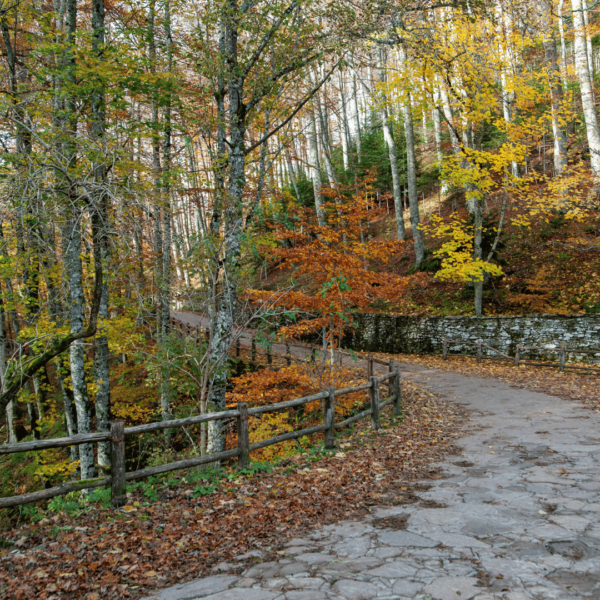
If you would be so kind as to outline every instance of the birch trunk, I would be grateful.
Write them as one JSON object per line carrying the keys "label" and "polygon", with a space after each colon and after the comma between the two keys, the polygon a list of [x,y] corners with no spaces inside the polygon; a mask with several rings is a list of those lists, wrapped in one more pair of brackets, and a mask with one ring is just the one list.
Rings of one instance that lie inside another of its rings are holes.
{"label": "birch trunk", "polygon": [[440,194],[444,198],[449,192],[447,182],[443,180],[442,175],[443,160],[442,143],[441,123],[439,90],[436,88],[434,92],[434,106],[432,112],[432,117],[434,128],[435,145],[436,149],[436,155],[440,171],[440,183],[441,187]]}
{"label": "birch trunk", "polygon": [[574,35],[574,56],[581,92],[581,97],[590,156],[591,168],[595,178],[594,187],[596,191],[600,186],[600,133],[597,116],[594,104],[594,96],[588,64],[586,34],[582,6],[582,0],[572,0]]}
{"label": "birch trunk", "polygon": [[[331,146],[328,131],[328,124],[327,119],[324,113],[324,110],[318,97],[315,97],[315,104],[318,114],[318,130],[317,132],[320,150],[320,164],[324,165],[327,179],[329,184],[333,187],[338,188],[338,180],[330,158],[331,154]],[[317,79],[312,77],[310,82],[314,85]]]}
{"label": "birch trunk", "polygon": [[[102,162],[96,162],[93,167],[97,191],[92,216],[93,238],[95,258],[102,265],[103,283],[99,316],[104,321],[108,320],[109,290],[108,276],[109,270],[109,249],[108,198],[105,191],[106,167]],[[94,363],[94,377],[97,390],[95,398],[96,428],[98,432],[109,432],[111,418],[110,395],[109,353],[107,326],[100,324],[95,342]],[[104,0],[92,0],[92,48],[100,65],[104,57],[105,35],[105,13]],[[100,147],[99,152],[104,151],[105,123],[105,90],[101,88],[94,90],[92,96],[92,114],[93,120],[91,134]],[[109,467],[111,463],[111,449],[110,442],[99,442],[98,447],[98,464],[102,467]]]}
{"label": "birch trunk", "polygon": [[352,97],[354,110],[354,114],[356,133],[356,140],[357,160],[359,164],[362,159],[361,133],[360,114],[358,99],[358,91],[356,77],[356,73],[354,69],[352,72]]}
{"label": "birch trunk", "polygon": [[347,109],[347,100],[345,90],[345,84],[341,72],[338,72],[339,77],[340,93],[341,115],[341,132],[343,155],[344,167],[346,171],[351,165],[354,169],[354,163],[352,155],[352,143],[349,130],[348,114]]}
{"label": "birch trunk", "polygon": [[561,49],[561,75],[562,79],[563,89],[567,89],[567,54],[565,37],[564,24],[562,15],[562,11],[564,3],[564,0],[559,0],[557,11],[558,19],[559,30]]}
{"label": "birch trunk", "polygon": [[[387,97],[383,88],[381,92],[382,98],[382,126],[385,142],[387,146],[391,169],[392,179],[392,188],[394,200],[397,231],[397,239],[402,240],[406,240],[406,235],[403,211],[402,192],[398,163],[397,149],[393,135],[389,115]],[[385,69],[386,67],[385,50],[379,49],[379,76],[381,84],[385,84],[387,78]]]}
{"label": "birch trunk", "polygon": [[325,215],[323,207],[323,200],[321,192],[322,186],[321,174],[319,160],[317,132],[314,111],[310,109],[308,117],[308,144],[309,164],[310,174],[313,186],[315,201],[316,212],[319,226],[325,226]]}
{"label": "birch trunk", "polygon": [[440,83],[439,88],[439,92],[441,101],[442,111],[449,130],[449,133],[454,154],[458,156],[461,154],[461,143],[455,126],[453,113],[448,94],[444,86]]}
{"label": "birch trunk", "polygon": [[566,147],[567,141],[566,126],[561,122],[564,118],[564,107],[563,90],[560,77],[556,44],[552,29],[552,19],[551,6],[548,2],[544,2],[543,7],[544,29],[544,39],[543,43],[547,68],[552,108],[552,124],[554,144],[554,168],[556,177],[562,175],[567,166],[567,160]]}
{"label": "birch trunk", "polygon": [[[510,41],[508,34],[511,30],[512,25],[509,15],[503,12],[502,4],[500,1],[498,8],[501,26],[503,30],[504,47],[502,49],[502,66],[500,74],[500,81],[502,89],[502,98],[503,114],[509,139],[511,135],[511,125],[513,121],[513,107],[515,100],[515,95],[514,91],[509,91],[509,85],[508,85],[511,63],[511,51],[509,47]],[[520,178],[520,173],[519,164],[512,160],[511,165],[511,171],[514,178]]]}
{"label": "birch trunk", "polygon": [[594,74],[593,51],[592,40],[589,31],[589,13],[587,5],[587,0],[581,0],[582,7],[583,11],[583,18],[585,27],[586,45],[587,58],[590,80],[592,83],[592,90],[593,88]]}
{"label": "birch trunk", "polygon": [[[410,107],[410,94],[408,94],[407,100],[403,102],[401,107],[404,124],[406,142],[407,164],[407,176],[410,216],[414,246],[416,258],[415,262],[416,266],[420,265],[424,258],[425,254],[425,248],[422,233],[420,230],[420,221],[416,177],[416,172],[417,166],[415,148],[415,140],[413,123],[413,119]],[[406,54],[402,47],[400,53],[402,65],[406,63]]]}
{"label": "birch trunk", "polygon": [[286,148],[286,155],[291,182],[293,186],[295,192],[296,198],[300,199],[300,194],[299,189],[297,183],[296,173],[294,167],[289,150],[289,148]]}

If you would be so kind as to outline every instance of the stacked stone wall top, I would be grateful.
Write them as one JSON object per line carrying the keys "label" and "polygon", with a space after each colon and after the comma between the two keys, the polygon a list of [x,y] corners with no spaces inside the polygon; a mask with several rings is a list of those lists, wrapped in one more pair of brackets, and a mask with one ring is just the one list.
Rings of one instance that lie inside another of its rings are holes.
{"label": "stacked stone wall top", "polygon": [[[568,355],[568,361],[600,363],[600,315],[534,315],[479,317],[463,316],[403,316],[366,313],[357,315],[355,329],[349,332],[345,339],[345,346],[357,350],[396,353],[430,353],[441,354],[444,338],[454,341],[480,341],[514,357],[517,345],[545,347],[544,352],[530,351],[523,353],[523,359],[555,359],[560,344],[565,342],[568,349],[598,350],[598,355]],[[449,352],[458,352],[471,355],[475,353],[474,348],[467,346],[452,346]],[[494,352],[484,349],[484,355],[494,356]]]}

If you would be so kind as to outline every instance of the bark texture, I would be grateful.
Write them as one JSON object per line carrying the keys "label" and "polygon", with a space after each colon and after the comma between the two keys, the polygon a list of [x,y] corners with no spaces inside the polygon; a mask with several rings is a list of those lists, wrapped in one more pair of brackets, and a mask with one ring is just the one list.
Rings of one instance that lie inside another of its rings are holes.
{"label": "bark texture", "polygon": [[588,64],[588,57],[586,33],[582,4],[582,0],[572,0],[573,20],[574,56],[581,92],[581,99],[584,116],[592,170],[595,177],[596,192],[600,186],[600,131],[594,103],[594,96]]}

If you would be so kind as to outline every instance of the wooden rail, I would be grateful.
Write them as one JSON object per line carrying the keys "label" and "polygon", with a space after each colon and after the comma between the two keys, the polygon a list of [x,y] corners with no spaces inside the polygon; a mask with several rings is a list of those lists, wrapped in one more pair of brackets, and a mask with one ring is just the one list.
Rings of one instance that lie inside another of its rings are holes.
{"label": "wooden rail", "polygon": [[[447,360],[447,355],[454,355],[459,356],[463,354],[456,353],[450,354],[448,351],[449,346],[476,346],[477,350],[477,363],[481,364],[482,359],[497,360],[506,360],[514,363],[517,367],[521,364],[540,367],[558,367],[562,373],[565,369],[582,370],[600,372],[600,368],[573,366],[566,365],[566,358],[568,354],[600,354],[600,350],[568,349],[565,342],[561,343],[559,348],[553,348],[517,345],[514,358],[479,340],[475,342],[468,341],[450,340],[444,337],[443,344],[443,360]],[[521,360],[521,353],[527,351],[558,352],[559,356],[559,362],[550,362],[538,363]],[[499,359],[491,357],[484,357],[481,352],[484,347],[504,357]]]}
{"label": "wooden rail", "polygon": [[[8,508],[48,499],[82,489],[90,489],[110,485],[112,506],[122,506],[126,501],[126,482],[173,471],[226,460],[237,457],[239,470],[248,467],[251,452],[278,443],[325,431],[324,440],[325,448],[334,449],[334,431],[370,415],[373,429],[380,429],[380,409],[392,403],[394,416],[400,414],[401,404],[400,372],[392,359],[389,363],[381,362],[389,367],[389,373],[379,378],[372,374],[372,359],[367,364],[371,374],[368,382],[357,386],[338,389],[331,387],[325,391],[304,397],[265,406],[249,408],[245,402],[239,402],[235,410],[228,410],[191,417],[153,423],[125,428],[122,421],[113,421],[109,432],[82,434],[69,437],[5,445],[0,446],[0,454],[33,451],[104,441],[111,441],[111,476],[69,483],[36,492],[0,499],[0,508]],[[202,457],[193,458],[131,472],[125,471],[125,437],[165,429],[178,428],[210,421],[236,418],[238,448]],[[249,417],[303,405],[316,400],[322,400],[324,420],[322,424],[277,436],[263,441],[250,444],[248,421]],[[371,407],[339,423],[335,424],[335,397],[357,392],[369,389]],[[391,395],[384,401],[380,402],[380,385],[386,381]]]}

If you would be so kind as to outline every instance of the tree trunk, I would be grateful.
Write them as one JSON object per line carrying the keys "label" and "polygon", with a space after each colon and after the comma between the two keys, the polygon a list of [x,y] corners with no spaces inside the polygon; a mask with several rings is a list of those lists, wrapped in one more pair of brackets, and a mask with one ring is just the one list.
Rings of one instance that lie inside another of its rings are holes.
{"label": "tree trunk", "polygon": [[[0,298],[0,389],[3,394],[5,387],[6,353],[6,334],[5,321],[4,304],[2,298]],[[16,443],[17,441],[14,426],[14,405],[12,401],[6,406],[6,417],[8,433],[8,443]]]}
{"label": "tree trunk", "polygon": [[[78,434],[77,421],[77,416],[74,407],[74,398],[72,390],[69,386],[68,381],[70,376],[69,367],[60,355],[57,366],[57,376],[62,395],[67,435],[72,436]],[[79,445],[69,447],[72,462],[79,460]]]}
{"label": "tree trunk", "polygon": [[[82,230],[82,212],[78,207],[78,195],[72,183],[68,183],[68,199],[69,205],[64,237],[66,242],[64,259],[69,283],[69,309],[71,334],[84,329],[84,310],[85,302],[81,256]],[[91,433],[91,415],[84,364],[84,351],[83,340],[79,339],[70,344],[70,358],[71,382],[77,418],[78,433]],[[77,20],[77,0],[68,0],[66,14],[67,40],[69,45],[68,56],[68,78],[72,84],[77,84],[75,72],[75,52]],[[68,125],[69,130],[66,146],[69,168],[74,169],[77,159],[74,139],[77,131],[77,109],[75,99],[71,94],[67,100]],[[82,444],[79,448],[81,479],[94,478],[94,457],[92,444]]]}
{"label": "tree trunk", "polygon": [[566,146],[567,142],[566,127],[560,122],[564,120],[564,107],[563,90],[560,77],[556,44],[552,28],[552,20],[551,5],[544,1],[543,10],[544,39],[543,43],[547,67],[549,87],[551,96],[552,112],[552,123],[554,143],[554,167],[556,176],[562,175],[567,166]]}
{"label": "tree trunk", "polygon": [[590,80],[592,83],[592,90],[593,88],[594,75],[593,52],[592,39],[589,32],[589,12],[587,4],[587,0],[581,0],[583,11],[583,18],[585,27],[586,45],[587,57]]}
{"label": "tree trunk", "polygon": [[582,0],[572,0],[574,35],[574,55],[581,91],[581,97],[590,154],[591,168],[594,175],[594,187],[596,192],[600,186],[600,133],[597,116],[594,104],[594,96],[588,64],[586,34],[582,6]]}
{"label": "tree trunk", "polygon": [[[393,135],[389,115],[387,97],[384,90],[382,90],[382,124],[384,139],[388,149],[388,153],[390,161],[392,178],[392,186],[395,209],[395,214],[397,229],[397,239],[402,240],[406,239],[405,225],[403,215],[402,192],[398,164],[397,149]],[[386,66],[385,49],[379,48],[379,77],[381,82],[385,83],[387,79],[386,72]]]}
{"label": "tree trunk", "polygon": [[441,120],[440,110],[439,106],[440,102],[439,95],[439,90],[436,88],[434,92],[434,106],[432,112],[432,118],[434,126],[434,131],[436,151],[436,155],[440,171],[440,196],[445,197],[448,193],[448,184],[442,179],[443,158],[442,143]]}
{"label": "tree trunk", "polygon": [[[171,99],[169,95],[165,106],[164,121],[164,129],[162,183],[162,193],[164,201],[163,212],[163,222],[161,292],[160,297],[161,309],[161,338],[163,342],[168,338],[170,328],[171,292],[172,242],[171,187],[170,177],[171,161]],[[163,379],[161,383],[161,409],[163,421],[172,419],[170,375],[167,367],[163,372]],[[170,0],[166,0],[165,5],[164,27],[166,39],[167,61],[167,70],[171,74],[173,55],[171,25]]]}
{"label": "tree trunk", "polygon": [[455,126],[453,113],[448,94],[444,86],[440,82],[439,91],[441,101],[442,111],[449,130],[453,151],[455,155],[460,155],[461,151],[461,144]]}
{"label": "tree trunk", "polygon": [[291,182],[293,186],[295,194],[297,199],[300,200],[300,194],[299,189],[297,183],[296,173],[294,167],[289,150],[289,148],[286,148],[286,156],[288,164],[288,170],[289,168]]}
{"label": "tree trunk", "polygon": [[319,226],[325,226],[325,213],[322,205],[323,201],[321,192],[322,184],[318,152],[318,143],[314,110],[310,110],[308,117],[308,141],[309,163],[310,172],[312,181],[315,199],[316,212]]}
{"label": "tree trunk", "polygon": [[352,72],[352,97],[354,110],[354,114],[356,133],[356,139],[357,161],[359,164],[362,159],[361,134],[360,113],[358,101],[358,92],[356,78],[356,73],[354,69]]}
{"label": "tree trunk", "polygon": [[[241,242],[243,230],[243,193],[246,181],[245,174],[245,160],[246,108],[243,102],[243,81],[238,72],[238,36],[237,23],[231,15],[224,15],[224,55],[228,69],[227,89],[229,100],[229,180],[228,191],[229,201],[225,211],[224,253],[222,266],[224,275],[221,290],[222,296],[215,316],[211,360],[214,372],[208,394],[207,411],[221,411],[225,409],[225,400],[227,377],[227,360],[232,338],[233,328],[238,309],[239,262],[241,254]],[[223,421],[218,420],[209,422],[207,452],[216,453],[225,450],[225,434]],[[317,154],[317,141],[313,112],[312,117],[312,150]],[[236,0],[230,0],[229,7],[234,15],[237,10]]]}
{"label": "tree trunk", "polygon": [[[84,304],[85,300],[83,288],[81,256],[81,213],[74,212],[71,217],[71,221],[67,228],[67,236],[68,244],[65,259],[69,281],[70,313],[70,329],[72,333],[82,330],[84,326]],[[71,383],[77,419],[77,433],[91,433],[91,416],[84,363],[84,351],[83,340],[77,340],[70,345],[70,357]],[[92,444],[81,444],[79,448],[81,475],[82,479],[92,478],[94,474],[93,448]]]}
{"label": "tree trunk", "polygon": [[342,146],[343,165],[346,172],[349,168],[349,154],[350,150],[347,132],[347,123],[346,100],[341,73],[338,73],[340,108],[340,135]]}
{"label": "tree trunk", "polygon": [[567,89],[567,55],[565,38],[564,25],[562,14],[563,4],[564,6],[564,0],[559,0],[557,12],[560,38],[561,50],[561,73],[563,89]]}
{"label": "tree trunk", "polygon": [[[407,164],[407,177],[411,224],[412,228],[413,241],[416,257],[415,266],[420,265],[424,258],[425,254],[425,248],[422,233],[420,230],[420,221],[416,177],[417,164],[416,159],[413,120],[410,105],[410,93],[407,99],[402,105],[401,108],[403,116],[406,142]],[[403,64],[406,62],[406,56],[403,47],[401,50],[401,60]]]}
{"label": "tree trunk", "polygon": [[416,265],[418,266],[423,261],[425,254],[424,242],[420,228],[420,221],[416,177],[416,158],[413,122],[410,107],[406,104],[402,104],[402,110],[404,123],[406,142],[408,191],[413,241],[416,257]]}
{"label": "tree trunk", "polygon": [[[482,260],[482,249],[481,245],[482,241],[483,219],[482,212],[482,201],[478,196],[473,203],[474,231],[474,243],[473,258],[476,260]],[[475,312],[476,316],[482,316],[482,298],[483,292],[484,274],[482,274],[481,280],[473,280],[475,296]]]}
{"label": "tree trunk", "polygon": [[[97,161],[93,166],[97,192],[92,212],[92,221],[95,261],[99,261],[104,275],[99,316],[105,322],[109,317],[109,285],[108,281],[110,244],[109,239],[109,222],[108,197],[105,190],[106,176],[106,167],[102,161]],[[109,432],[111,417],[110,394],[109,351],[106,325],[101,324],[95,341],[94,362],[94,378],[97,390],[95,397],[96,426],[97,432]],[[92,0],[92,47],[99,64],[102,64],[105,48],[105,13],[104,0]],[[92,94],[92,122],[91,135],[100,147],[99,152],[104,151],[105,126],[105,90],[97,87]],[[98,443],[98,464],[102,467],[109,467],[111,463],[111,446],[109,441]]]}
{"label": "tree trunk", "polygon": [[[506,125],[508,137],[511,138],[511,125],[513,121],[513,107],[515,100],[515,93],[509,90],[508,82],[511,57],[511,49],[509,48],[510,40],[511,21],[509,15],[503,11],[502,3],[498,3],[500,27],[502,28],[504,45],[501,51],[503,64],[500,73],[500,81],[502,89],[502,98],[503,114]],[[520,173],[519,164],[512,160],[511,165],[511,171],[514,178],[520,178]],[[472,147],[472,143],[465,146]]]}

